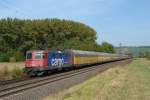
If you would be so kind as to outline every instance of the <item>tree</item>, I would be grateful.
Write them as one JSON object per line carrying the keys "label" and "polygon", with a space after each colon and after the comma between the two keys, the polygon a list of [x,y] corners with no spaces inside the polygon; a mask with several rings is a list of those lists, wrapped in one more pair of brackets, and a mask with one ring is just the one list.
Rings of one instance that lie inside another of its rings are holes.
{"label": "tree", "polygon": [[32,49],[43,49],[48,48],[73,49],[86,50],[93,51],[114,52],[114,49],[112,45],[106,42],[102,43],[102,45],[97,44],[96,41],[96,31],[89,26],[86,25],[82,23],[69,20],[51,19],[45,19],[29,20],[25,20],[6,18],[8,19],[1,19],[0,22],[0,52],[9,54],[10,51],[19,54],[18,51],[25,55],[26,51]]}
{"label": "tree", "polygon": [[101,46],[102,50],[109,53],[114,53],[115,51],[113,45],[109,44],[111,43],[103,42]]}

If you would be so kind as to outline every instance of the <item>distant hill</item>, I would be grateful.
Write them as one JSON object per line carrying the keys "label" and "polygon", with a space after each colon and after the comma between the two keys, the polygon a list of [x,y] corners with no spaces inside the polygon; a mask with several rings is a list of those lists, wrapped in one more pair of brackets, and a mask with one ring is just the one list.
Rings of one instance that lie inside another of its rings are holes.
{"label": "distant hill", "polygon": [[117,47],[115,48],[117,53],[130,54],[134,56],[135,57],[139,57],[141,53],[150,53],[150,46],[143,46],[135,47],[125,46],[123,47],[119,48],[121,47]]}

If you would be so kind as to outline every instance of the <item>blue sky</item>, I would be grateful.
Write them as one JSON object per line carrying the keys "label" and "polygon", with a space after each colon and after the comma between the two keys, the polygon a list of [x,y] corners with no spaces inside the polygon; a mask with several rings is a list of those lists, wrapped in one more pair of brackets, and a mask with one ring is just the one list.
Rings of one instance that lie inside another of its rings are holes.
{"label": "blue sky", "polygon": [[29,19],[36,19],[41,18],[39,19],[48,18],[53,18],[70,19],[76,21],[82,22],[90,26],[96,30],[97,32],[97,38],[98,36],[97,42],[100,43],[103,41],[106,41],[111,43],[117,47],[120,42],[123,45],[129,46],[133,46],[150,45],[150,0],[0,0],[0,18],[13,17],[24,19],[28,18]]}

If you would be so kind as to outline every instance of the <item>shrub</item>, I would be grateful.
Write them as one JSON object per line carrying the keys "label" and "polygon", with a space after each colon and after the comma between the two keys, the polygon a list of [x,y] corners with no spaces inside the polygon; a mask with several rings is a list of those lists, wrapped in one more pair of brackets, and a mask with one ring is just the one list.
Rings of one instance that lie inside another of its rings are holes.
{"label": "shrub", "polygon": [[7,66],[6,65],[3,71],[3,75],[5,76],[9,76],[9,70]]}
{"label": "shrub", "polygon": [[10,80],[10,79],[22,77],[24,74],[24,72],[22,68],[15,67],[14,69],[10,70],[9,70],[7,66],[2,70],[0,70],[0,80]]}
{"label": "shrub", "polygon": [[6,54],[2,54],[1,52],[0,57],[0,62],[9,62],[9,56],[6,52]]}
{"label": "shrub", "polygon": [[25,59],[24,55],[20,52],[19,51],[15,52],[14,51],[10,51],[5,53],[0,53],[0,62],[18,62],[26,60]]}
{"label": "shrub", "polygon": [[16,67],[11,71],[12,78],[13,77],[14,78],[23,76],[24,72],[23,69]]}
{"label": "shrub", "polygon": [[9,73],[11,73],[8,68],[7,66],[2,70],[0,72],[0,79],[5,80],[7,80],[12,79],[11,74]]}
{"label": "shrub", "polygon": [[18,51],[16,52],[15,52],[14,56],[17,62],[22,61],[26,60],[25,59],[24,55],[22,55],[24,54],[19,51]]}
{"label": "shrub", "polygon": [[13,55],[14,50],[13,52],[13,50],[10,50],[6,52],[1,53],[3,52],[0,53],[0,62],[9,62],[10,61],[10,57],[14,56]]}
{"label": "shrub", "polygon": [[14,57],[10,57],[9,60],[9,62],[16,62],[16,58]]}
{"label": "shrub", "polygon": [[150,60],[150,55],[149,56],[148,54],[147,59]]}

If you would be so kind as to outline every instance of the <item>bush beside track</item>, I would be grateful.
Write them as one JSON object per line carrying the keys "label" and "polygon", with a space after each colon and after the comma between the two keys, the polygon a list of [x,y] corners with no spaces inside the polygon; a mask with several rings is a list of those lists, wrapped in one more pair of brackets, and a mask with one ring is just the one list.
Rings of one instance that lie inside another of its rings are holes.
{"label": "bush beside track", "polygon": [[15,78],[19,78],[24,76],[24,63],[22,62],[18,63],[0,63],[0,81],[5,80],[10,80]]}

